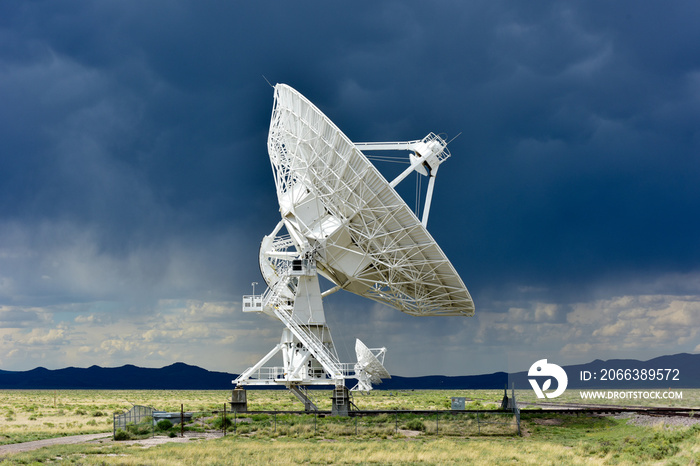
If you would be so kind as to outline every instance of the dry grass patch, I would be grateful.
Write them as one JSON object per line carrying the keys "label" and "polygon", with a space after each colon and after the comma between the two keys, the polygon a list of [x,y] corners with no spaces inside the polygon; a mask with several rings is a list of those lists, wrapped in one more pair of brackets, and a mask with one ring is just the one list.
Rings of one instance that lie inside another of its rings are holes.
{"label": "dry grass patch", "polygon": [[[371,440],[337,440],[332,442],[303,440],[276,440],[258,441],[250,439],[229,437],[195,444],[169,444],[143,450],[134,448],[106,454],[84,456],[79,460],[83,465],[110,464],[133,465],[138,464],[161,465],[198,464],[234,465],[243,464],[463,464],[467,463],[496,464],[517,462],[524,464],[602,464],[602,460],[581,458],[569,448],[544,443],[530,443],[521,446],[518,441],[490,440],[439,439],[418,441],[408,441],[401,439],[383,441]],[[64,455],[62,460],[71,460],[70,455]]]}

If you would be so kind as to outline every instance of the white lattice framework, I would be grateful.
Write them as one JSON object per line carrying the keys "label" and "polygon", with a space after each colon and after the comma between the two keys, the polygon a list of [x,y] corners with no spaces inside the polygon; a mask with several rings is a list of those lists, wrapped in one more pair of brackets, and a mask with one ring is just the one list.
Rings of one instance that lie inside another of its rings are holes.
{"label": "white lattice framework", "polygon": [[[307,99],[289,86],[278,84],[275,88],[275,102],[268,139],[268,149],[273,169],[281,213],[285,223],[317,252],[317,265],[320,273],[342,289],[389,305],[411,315],[474,315],[474,305],[467,289],[455,269],[419,219],[353,142]],[[449,156],[445,148],[442,157]]]}

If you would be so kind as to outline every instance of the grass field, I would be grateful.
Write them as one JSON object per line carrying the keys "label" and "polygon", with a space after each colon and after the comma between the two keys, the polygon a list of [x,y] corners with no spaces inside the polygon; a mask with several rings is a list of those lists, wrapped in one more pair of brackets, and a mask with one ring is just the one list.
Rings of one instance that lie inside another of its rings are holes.
{"label": "grass field", "polygon": [[[700,426],[676,427],[659,423],[653,426],[634,426],[622,418],[543,414],[522,416],[523,437],[516,436],[513,429],[505,429],[495,435],[487,430],[479,435],[468,417],[456,418],[451,428],[448,419],[440,419],[438,428],[433,417],[380,417],[361,419],[357,437],[351,417],[343,420],[305,416],[285,419],[281,414],[273,431],[272,416],[259,415],[241,419],[234,434],[231,426],[226,437],[210,440],[193,440],[186,443],[160,445],[149,448],[126,442],[57,446],[11,455],[5,459],[12,464],[265,464],[307,463],[318,464],[455,464],[470,463],[579,464],[700,464]],[[220,411],[230,395],[230,391],[0,391],[0,445],[58,436],[112,431],[112,414],[129,409],[134,403],[168,411],[179,411],[181,403],[187,411],[200,413],[214,427],[221,427]],[[363,409],[447,409],[451,396],[466,396],[470,408],[497,407],[503,391],[451,391],[372,392],[370,396],[357,396],[354,401]],[[286,391],[253,391],[248,394],[250,410],[299,409],[299,403]],[[319,392],[315,397],[322,410],[329,408],[329,393]],[[697,401],[700,391],[684,390],[684,399]]]}

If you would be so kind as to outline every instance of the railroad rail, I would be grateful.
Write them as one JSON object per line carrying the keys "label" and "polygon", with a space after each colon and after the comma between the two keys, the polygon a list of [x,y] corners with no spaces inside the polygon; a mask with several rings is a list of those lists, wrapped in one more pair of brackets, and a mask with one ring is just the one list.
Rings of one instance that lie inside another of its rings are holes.
{"label": "railroad rail", "polygon": [[653,416],[667,416],[692,417],[696,415],[700,415],[700,408],[680,407],[663,407],[643,406],[621,405],[599,405],[572,403],[553,403],[545,402],[527,403],[519,402],[520,413],[576,413],[599,414],[609,414],[630,413],[643,414]]}

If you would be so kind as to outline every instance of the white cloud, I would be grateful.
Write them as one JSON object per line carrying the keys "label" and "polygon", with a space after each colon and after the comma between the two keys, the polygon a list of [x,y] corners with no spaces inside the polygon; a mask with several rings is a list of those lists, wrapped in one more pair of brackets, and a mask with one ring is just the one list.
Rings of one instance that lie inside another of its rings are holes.
{"label": "white cloud", "polygon": [[62,345],[68,343],[65,338],[65,331],[61,327],[56,329],[32,329],[29,333],[21,335],[21,337],[16,340],[16,344],[24,346],[47,347],[51,347],[55,345]]}
{"label": "white cloud", "polygon": [[[0,328],[0,359],[5,370],[26,370],[40,365],[52,368],[71,366],[86,367],[94,364],[109,367],[131,364],[153,367],[159,367],[180,361],[214,370],[233,372],[242,371],[278,342],[281,328],[274,320],[261,319],[256,322],[240,312],[238,303],[189,300],[163,300],[155,304],[150,313],[110,313],[90,312],[91,305],[69,306],[47,309],[33,309],[30,313],[44,316],[34,328]],[[97,302],[91,306],[102,308],[108,304]],[[60,317],[67,319],[56,323],[53,319]]]}

